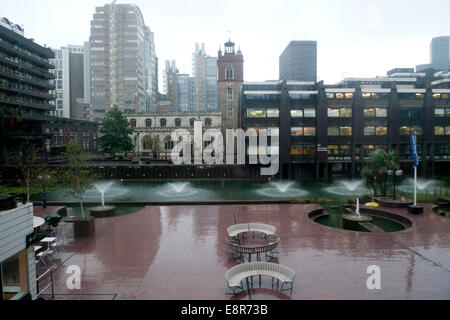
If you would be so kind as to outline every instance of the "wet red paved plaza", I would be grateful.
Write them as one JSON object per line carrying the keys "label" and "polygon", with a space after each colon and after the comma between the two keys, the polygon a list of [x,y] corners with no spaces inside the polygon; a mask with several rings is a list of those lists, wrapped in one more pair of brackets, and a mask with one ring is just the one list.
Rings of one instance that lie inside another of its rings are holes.
{"label": "wet red paved plaza", "polygon": [[[271,205],[185,206],[147,207],[135,213],[116,217],[96,219],[96,235],[92,237],[75,239],[64,246],[63,262],[54,273],[56,299],[249,299],[247,290],[234,297],[225,294],[226,285],[224,274],[231,267],[238,263],[229,256],[225,241],[227,227],[234,224],[233,212],[237,223],[258,222],[274,225],[280,238],[276,262],[286,265],[296,272],[293,292],[282,292],[270,286],[270,279],[264,279],[260,289],[258,283],[250,293],[253,299],[450,299],[450,220],[432,213],[428,205],[423,215],[411,216],[403,209],[387,209],[407,217],[415,223],[410,229],[394,233],[363,233],[333,229],[314,223],[307,218],[307,213],[320,207],[314,204],[302,205]],[[66,284],[67,266],[76,265],[81,268],[81,289],[69,290]],[[369,265],[378,265],[381,271],[381,290],[369,290],[366,284],[368,278],[367,269]]]}

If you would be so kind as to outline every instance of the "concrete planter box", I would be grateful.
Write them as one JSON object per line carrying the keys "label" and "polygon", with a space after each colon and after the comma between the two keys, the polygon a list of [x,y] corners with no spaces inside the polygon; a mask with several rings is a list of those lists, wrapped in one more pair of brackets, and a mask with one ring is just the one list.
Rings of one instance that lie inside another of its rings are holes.
{"label": "concrete planter box", "polygon": [[84,218],[78,217],[69,217],[65,219],[65,222],[69,222],[74,224],[74,236],[75,238],[84,237],[89,237],[95,234],[95,218],[93,217],[87,217],[83,219]]}

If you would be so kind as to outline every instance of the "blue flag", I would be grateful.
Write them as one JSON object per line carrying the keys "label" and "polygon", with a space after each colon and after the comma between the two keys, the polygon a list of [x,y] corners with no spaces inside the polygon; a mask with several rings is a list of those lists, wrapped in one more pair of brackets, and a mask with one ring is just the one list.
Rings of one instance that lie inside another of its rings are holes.
{"label": "blue flag", "polygon": [[417,151],[416,138],[416,134],[411,134],[410,137],[411,147],[414,164],[415,167],[418,167],[419,164]]}

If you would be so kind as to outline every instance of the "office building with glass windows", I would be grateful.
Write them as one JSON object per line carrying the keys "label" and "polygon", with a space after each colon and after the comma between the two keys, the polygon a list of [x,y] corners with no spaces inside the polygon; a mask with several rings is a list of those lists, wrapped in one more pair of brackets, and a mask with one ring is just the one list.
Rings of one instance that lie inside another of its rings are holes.
{"label": "office building with glass windows", "polygon": [[144,112],[153,108],[156,103],[157,95],[157,63],[154,44],[154,35],[145,24],[141,11],[135,4],[116,4],[115,1],[102,7],[97,7],[91,22],[90,44],[91,94],[90,100],[92,111],[92,117],[94,121],[101,121],[114,103],[124,112]]}
{"label": "office building with glass windows", "polygon": [[279,80],[304,81],[317,81],[317,41],[291,41],[279,58]]}
{"label": "office building with glass windows", "polygon": [[[412,132],[417,135],[418,152],[420,157],[419,173],[423,176],[448,175],[450,171],[450,75],[446,73],[426,73],[401,76],[394,72],[387,76],[365,79],[345,79],[337,85],[325,85],[321,82],[271,81],[256,83],[244,83],[240,98],[239,121],[242,128],[268,129],[279,134],[279,148],[270,148],[270,152],[278,152],[280,159],[280,170],[279,175],[283,178],[329,178],[334,176],[357,177],[370,153],[376,149],[394,150],[398,153],[401,166],[405,171],[412,170],[412,158],[409,139]],[[246,150],[248,155],[258,150]]]}

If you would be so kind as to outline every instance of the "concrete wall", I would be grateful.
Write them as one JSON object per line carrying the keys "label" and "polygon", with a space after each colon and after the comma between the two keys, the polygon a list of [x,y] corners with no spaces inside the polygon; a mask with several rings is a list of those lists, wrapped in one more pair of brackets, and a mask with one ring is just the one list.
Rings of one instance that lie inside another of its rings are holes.
{"label": "concrete wall", "polygon": [[[31,233],[33,233],[33,206],[31,203],[24,205],[18,205],[18,208],[0,212],[0,262],[1,262],[17,254],[26,248],[26,236]],[[30,294],[34,300],[36,297],[36,272],[34,252],[34,247],[30,247],[27,252],[28,268],[28,282]]]}

